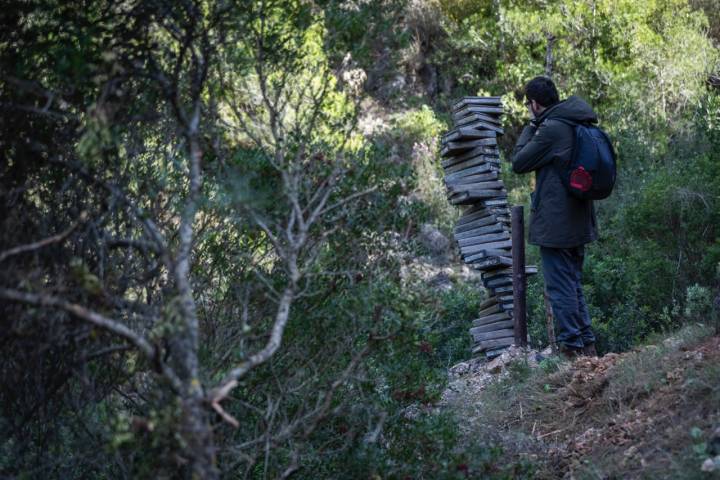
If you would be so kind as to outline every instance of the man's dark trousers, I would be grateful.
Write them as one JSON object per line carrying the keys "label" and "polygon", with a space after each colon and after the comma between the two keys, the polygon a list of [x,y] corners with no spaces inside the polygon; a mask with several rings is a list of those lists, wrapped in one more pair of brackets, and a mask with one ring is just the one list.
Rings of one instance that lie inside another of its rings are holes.
{"label": "man's dark trousers", "polygon": [[584,258],[584,245],[571,248],[560,248],[540,247],[545,283],[552,308],[558,327],[557,342],[569,348],[579,348],[595,343],[595,337],[591,328],[591,321],[583,293],[581,284],[582,270]]}

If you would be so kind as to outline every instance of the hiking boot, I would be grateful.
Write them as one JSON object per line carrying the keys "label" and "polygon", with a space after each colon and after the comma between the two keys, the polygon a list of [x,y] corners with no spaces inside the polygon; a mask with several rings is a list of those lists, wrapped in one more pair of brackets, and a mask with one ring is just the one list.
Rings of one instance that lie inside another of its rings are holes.
{"label": "hiking boot", "polygon": [[573,347],[565,345],[559,345],[559,351],[562,357],[568,360],[572,361],[584,354],[582,348]]}
{"label": "hiking boot", "polygon": [[585,345],[582,350],[582,354],[585,356],[593,357],[597,357],[598,356],[594,342],[593,344]]}

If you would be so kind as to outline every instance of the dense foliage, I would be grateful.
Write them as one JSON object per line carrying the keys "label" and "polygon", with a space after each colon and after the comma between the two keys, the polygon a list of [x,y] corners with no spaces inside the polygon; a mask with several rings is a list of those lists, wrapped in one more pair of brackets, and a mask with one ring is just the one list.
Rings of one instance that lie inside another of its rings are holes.
{"label": "dense foliage", "polygon": [[[63,2],[38,0],[4,4],[0,40],[0,299],[2,363],[0,375],[0,476],[27,478],[444,478],[532,476],[532,465],[500,465],[498,448],[483,441],[458,449],[458,418],[431,411],[443,391],[446,367],[469,357],[468,325],[483,295],[476,284],[454,276],[441,288],[421,270],[460,269],[457,258],[435,259],[421,240],[424,224],[434,224],[448,236],[457,213],[445,200],[437,152],[438,135],[447,128],[451,101],[465,94],[502,94],[507,111],[502,149],[507,156],[527,116],[520,97],[525,80],[545,71],[547,42],[553,42],[553,75],[563,95],[582,94],[596,109],[618,148],[621,175],[615,195],[599,205],[601,240],[589,248],[586,269],[587,296],[603,350],[627,350],[652,333],[705,318],[720,281],[720,17],[710,0],[547,0],[500,0],[214,1]],[[530,286],[531,341],[545,342],[542,285],[536,279]],[[513,202],[526,203],[533,179],[504,171]]]}

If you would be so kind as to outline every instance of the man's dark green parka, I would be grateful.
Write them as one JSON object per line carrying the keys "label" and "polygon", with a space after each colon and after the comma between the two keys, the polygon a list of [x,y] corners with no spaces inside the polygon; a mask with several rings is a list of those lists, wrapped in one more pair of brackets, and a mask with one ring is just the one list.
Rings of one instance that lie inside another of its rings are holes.
{"label": "man's dark green parka", "polygon": [[531,207],[529,237],[529,243],[541,246],[557,248],[571,248],[597,240],[597,223],[593,202],[589,200],[580,200],[570,195],[562,183],[556,167],[567,165],[571,160],[574,137],[574,127],[558,119],[563,119],[579,123],[588,122],[597,123],[597,116],[590,106],[579,97],[572,96],[544,110],[540,116],[524,129],[516,145],[512,158],[512,168],[515,173],[536,172],[536,189],[531,195]]}

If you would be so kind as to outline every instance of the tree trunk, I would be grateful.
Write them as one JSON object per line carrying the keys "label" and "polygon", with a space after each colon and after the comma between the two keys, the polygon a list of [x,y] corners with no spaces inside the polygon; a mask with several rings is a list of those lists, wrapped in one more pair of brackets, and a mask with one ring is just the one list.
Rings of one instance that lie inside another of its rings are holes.
{"label": "tree trunk", "polygon": [[219,478],[219,473],[216,466],[215,448],[208,410],[204,407],[202,396],[194,394],[189,398],[184,399],[181,416],[182,426],[180,432],[184,447],[181,454],[188,463],[184,477],[195,480],[211,480]]}

